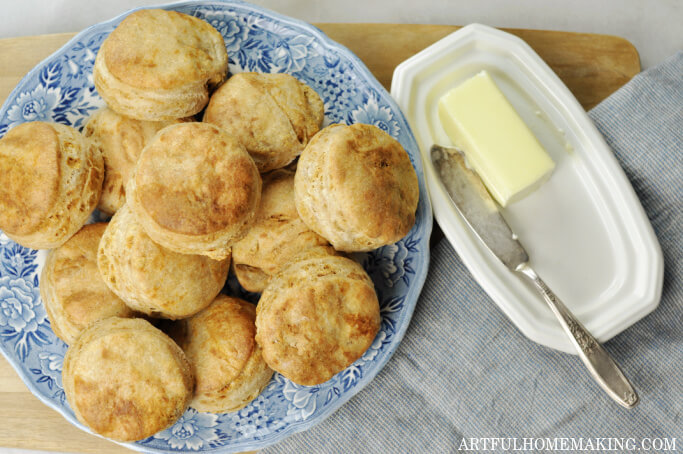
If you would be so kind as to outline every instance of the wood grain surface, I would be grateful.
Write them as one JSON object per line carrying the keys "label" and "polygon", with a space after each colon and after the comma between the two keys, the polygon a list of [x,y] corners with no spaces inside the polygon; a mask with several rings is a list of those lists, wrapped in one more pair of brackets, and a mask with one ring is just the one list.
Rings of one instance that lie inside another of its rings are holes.
{"label": "wood grain surface", "polygon": [[[547,31],[513,29],[508,31],[524,39],[555,71],[586,109],[590,109],[628,81],[641,70],[637,50],[627,41],[618,37],[602,35]],[[30,393],[12,367],[0,356],[0,447],[5,447],[103,454],[132,452],[125,448],[77,429],[56,412],[43,404]],[[389,90],[393,71],[397,64],[458,28],[454,26],[391,24],[328,24],[315,24],[333,39],[343,44],[359,56],[382,84]],[[69,40],[75,34],[67,33],[0,40],[0,100],[4,101],[14,87],[29,70]]]}

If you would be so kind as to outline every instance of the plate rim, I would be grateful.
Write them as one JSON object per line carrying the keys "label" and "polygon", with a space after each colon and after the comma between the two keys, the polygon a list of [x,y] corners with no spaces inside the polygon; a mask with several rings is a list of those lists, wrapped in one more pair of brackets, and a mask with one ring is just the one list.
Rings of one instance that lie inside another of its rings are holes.
{"label": "plate rim", "polygon": [[[416,272],[413,280],[408,287],[405,298],[406,304],[405,312],[406,320],[395,333],[393,342],[389,347],[384,361],[362,378],[352,392],[347,392],[327,407],[313,419],[295,422],[276,434],[272,440],[249,440],[238,443],[195,451],[190,449],[175,450],[171,452],[207,452],[222,453],[239,452],[252,449],[261,449],[274,444],[296,433],[303,432],[320,423],[326,419],[367,386],[386,365],[400,344],[409,326],[428,273],[430,262],[430,239],[433,227],[433,213],[419,147],[405,115],[395,99],[376,78],[361,59],[345,46],[333,40],[315,26],[300,19],[285,15],[264,7],[239,0],[182,0],[138,7],[127,10],[110,19],[91,25],[80,31],[47,57],[43,59],[24,75],[7,97],[0,109],[0,118],[5,116],[11,104],[10,100],[14,100],[21,91],[22,84],[35,76],[45,64],[61,56],[83,37],[95,29],[109,27],[133,12],[145,9],[158,9],[173,10],[186,6],[198,7],[207,6],[239,7],[306,31],[315,37],[319,43],[327,49],[333,49],[353,64],[355,68],[354,74],[361,77],[367,85],[380,93],[405,125],[405,131],[415,148],[414,163],[420,189],[420,202],[417,209],[425,223],[421,229],[424,233],[424,253],[423,266]],[[167,451],[143,445],[136,442],[123,442],[115,441],[93,432],[62,407],[50,400],[38,390],[14,358],[7,353],[4,348],[0,348],[0,352],[17,373],[32,394],[38,398],[42,403],[56,411],[72,424],[87,433],[139,452],[162,453]]]}

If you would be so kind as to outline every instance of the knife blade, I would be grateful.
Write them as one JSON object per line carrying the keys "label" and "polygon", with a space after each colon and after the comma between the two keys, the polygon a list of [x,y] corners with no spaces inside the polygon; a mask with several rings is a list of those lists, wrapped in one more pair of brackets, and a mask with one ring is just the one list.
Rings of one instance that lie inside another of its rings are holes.
{"label": "knife blade", "polygon": [[516,238],[509,226],[500,213],[496,204],[478,175],[467,166],[464,155],[458,149],[433,145],[431,149],[431,157],[441,182],[465,220],[471,228],[493,254],[497,257],[510,269],[514,271],[518,266],[529,260],[528,254]]}
{"label": "knife blade", "polygon": [[430,151],[431,158],[439,177],[440,182],[449,194],[455,206],[470,227],[488,249],[510,269],[527,279],[536,289],[546,302],[577,350],[580,358],[593,378],[610,397],[625,408],[633,408],[639,401],[637,393],[614,360],[604,348],[580,322],[529,265],[528,255],[500,213],[496,204],[476,172],[468,168],[464,155],[458,149],[433,145]]}

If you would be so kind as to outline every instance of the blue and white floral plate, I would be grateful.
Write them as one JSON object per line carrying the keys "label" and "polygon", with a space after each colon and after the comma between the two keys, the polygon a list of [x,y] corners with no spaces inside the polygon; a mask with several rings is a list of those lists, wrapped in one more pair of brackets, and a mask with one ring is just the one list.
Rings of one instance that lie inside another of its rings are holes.
{"label": "blue and white floral plate", "polygon": [[[432,216],[417,145],[403,115],[394,101],[357,57],[310,25],[245,3],[232,1],[199,1],[160,6],[199,17],[211,23],[224,37],[230,60],[230,71],[287,72],[310,84],[325,101],[326,123],[367,123],[376,125],[400,141],[408,152],[419,177],[420,195],[416,224],[409,234],[400,242],[357,257],[374,281],[381,305],[382,325],[374,343],[360,359],[325,383],[311,387],[299,386],[277,374],[259,397],[241,411],[223,414],[199,413],[190,408],[175,425],[144,440],[125,445],[133,449],[148,452],[187,452],[206,451],[221,453],[260,449],[296,432],[303,431],[326,418],[373,379],[394,352],[406,330],[427,273]],[[25,248],[13,242],[0,232],[0,349],[33,393],[45,403],[60,412],[72,423],[83,429],[66,402],[61,379],[62,362],[67,347],[52,331],[39,295],[39,276],[45,253]],[[80,128],[94,111],[104,105],[93,86],[92,69],[96,54],[103,40],[124,18],[125,14],[106,22],[93,26],[82,32],[25,76],[12,93],[0,111],[0,137],[19,123],[38,120],[58,122]]]}

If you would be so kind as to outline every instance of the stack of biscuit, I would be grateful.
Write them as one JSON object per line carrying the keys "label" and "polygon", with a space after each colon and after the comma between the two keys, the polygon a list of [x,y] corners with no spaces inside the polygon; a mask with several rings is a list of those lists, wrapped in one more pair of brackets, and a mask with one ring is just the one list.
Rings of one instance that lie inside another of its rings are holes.
{"label": "stack of biscuit", "polygon": [[[93,69],[94,84],[108,106],[89,119],[83,134],[67,126],[36,121],[15,127],[0,140],[0,229],[24,247],[51,249],[41,274],[40,289],[54,332],[69,345],[64,363],[63,379],[66,396],[77,418],[95,432],[119,441],[141,440],[173,424],[190,404],[199,411],[226,412],[240,409],[260,394],[276,371],[302,386],[323,383],[358,359],[372,343],[380,326],[380,309],[373,283],[363,268],[344,253],[366,251],[399,241],[413,227],[418,200],[417,177],[406,152],[396,140],[372,125],[331,125],[321,130],[325,105],[312,88],[288,74],[239,73],[227,79],[228,57],[221,34],[203,20],[177,12],[151,9],[130,13],[102,44]],[[231,269],[246,290],[262,293],[258,306],[220,293]],[[84,226],[95,207],[113,216],[110,222]]]}

